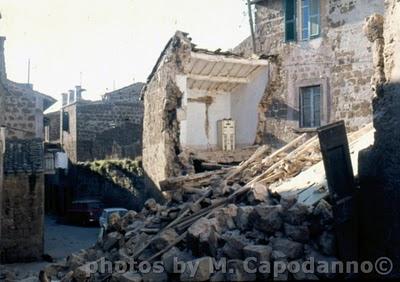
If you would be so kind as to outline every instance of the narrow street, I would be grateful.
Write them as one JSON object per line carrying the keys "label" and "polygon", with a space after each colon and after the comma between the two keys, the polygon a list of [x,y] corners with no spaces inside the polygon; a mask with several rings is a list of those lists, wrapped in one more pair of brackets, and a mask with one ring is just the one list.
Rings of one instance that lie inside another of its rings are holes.
{"label": "narrow street", "polygon": [[[55,218],[46,215],[45,220],[45,233],[44,237],[45,241],[45,253],[51,256],[56,262],[66,258],[71,253],[90,247],[96,242],[99,230],[99,228],[95,226],[91,227],[85,227],[61,224],[57,222]],[[18,275],[17,279],[23,279],[31,274],[36,274],[49,263],[44,261],[39,262],[10,264],[0,266],[0,273],[6,270],[12,271]]]}

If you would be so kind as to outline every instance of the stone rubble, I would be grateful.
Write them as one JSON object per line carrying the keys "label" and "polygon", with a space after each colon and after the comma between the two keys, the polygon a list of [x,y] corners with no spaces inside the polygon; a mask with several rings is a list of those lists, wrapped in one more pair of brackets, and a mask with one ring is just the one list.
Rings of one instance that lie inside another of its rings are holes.
{"label": "stone rubble", "polygon": [[[165,205],[160,205],[149,199],[141,213],[130,212],[121,218],[113,217],[110,221],[109,229],[105,231],[102,239],[91,248],[69,256],[64,264],[54,264],[46,268],[45,271],[49,279],[61,279],[65,281],[169,281],[177,280],[186,281],[254,281],[258,279],[308,279],[325,278],[303,273],[292,274],[286,271],[276,277],[271,273],[249,273],[245,271],[244,265],[247,258],[255,258],[251,265],[258,268],[264,262],[282,261],[286,262],[307,260],[310,256],[335,260],[335,243],[332,231],[332,210],[328,202],[324,200],[314,207],[307,207],[291,199],[281,198],[268,194],[254,202],[254,192],[244,186],[236,186],[237,196],[229,198],[229,188],[224,196],[211,191],[206,198],[200,194],[193,196],[193,202],[187,203],[171,201]],[[151,271],[141,272],[137,267],[118,274],[115,267],[120,262],[133,261],[142,262],[161,262],[164,272],[158,273],[154,267]],[[100,265],[102,261],[111,263],[114,268],[112,273],[92,272],[96,265]],[[214,262],[222,259],[226,258],[229,271],[225,272],[215,268]],[[186,265],[185,271],[177,272],[176,265]],[[191,272],[195,264],[197,271]],[[246,193],[238,193],[241,189]]]}

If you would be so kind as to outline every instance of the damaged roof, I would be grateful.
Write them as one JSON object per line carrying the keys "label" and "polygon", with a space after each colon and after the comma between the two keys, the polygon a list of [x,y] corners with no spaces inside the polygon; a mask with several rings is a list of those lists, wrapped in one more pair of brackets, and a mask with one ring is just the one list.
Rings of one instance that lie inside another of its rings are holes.
{"label": "damaged roof", "polygon": [[192,43],[188,33],[178,31],[168,42],[161,53],[156,63],[147,79],[146,84],[143,88],[141,94],[141,99],[143,99],[147,86],[152,80],[164,59],[169,49],[172,48],[174,43],[178,37],[190,42],[191,50],[191,58],[187,73],[188,77],[188,86],[195,89],[231,91],[240,84],[249,82],[249,75],[257,71],[259,67],[267,66],[269,63],[265,56],[247,58],[242,55],[227,51],[223,51],[220,49],[213,51],[201,48],[197,48],[197,45]]}

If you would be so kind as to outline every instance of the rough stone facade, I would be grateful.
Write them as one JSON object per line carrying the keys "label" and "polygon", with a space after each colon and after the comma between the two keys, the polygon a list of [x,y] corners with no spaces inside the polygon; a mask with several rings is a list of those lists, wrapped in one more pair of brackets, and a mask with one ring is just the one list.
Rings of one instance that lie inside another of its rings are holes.
{"label": "rough stone facade", "polygon": [[[260,126],[264,136],[259,141],[279,146],[286,143],[295,137],[298,133],[306,130],[300,128],[299,97],[299,88],[319,84],[322,88],[321,121],[322,125],[339,120],[344,120],[349,131],[355,130],[372,120],[371,111],[371,100],[373,93],[370,88],[370,80],[373,73],[371,44],[362,33],[362,28],[365,18],[375,12],[383,13],[383,0],[320,0],[320,35],[316,38],[309,40],[298,40],[291,42],[285,42],[285,22],[284,1],[278,0],[262,1],[256,6],[256,32],[257,52],[265,55],[274,57],[278,72],[273,87],[270,87],[263,105],[267,112],[265,121]],[[252,50],[250,37],[233,50],[250,55]],[[301,26],[297,17],[297,28]]]}
{"label": "rough stone facade", "polygon": [[147,180],[153,182],[147,184],[158,188],[158,183],[166,178],[179,175],[181,171],[181,163],[177,156],[182,152],[179,140],[179,124],[177,118],[177,109],[180,105],[183,94],[177,85],[176,77],[178,73],[183,71],[184,61],[190,58],[191,44],[184,34],[178,32],[168,43],[152,72],[157,73],[148,83],[145,89],[143,97],[145,111],[143,122],[143,168],[148,177]]}
{"label": "rough stone facade", "polygon": [[383,256],[389,257],[394,263],[393,275],[400,277],[400,213],[398,208],[400,201],[400,180],[399,176],[400,166],[400,155],[399,151],[400,143],[400,115],[399,111],[400,103],[400,0],[385,0],[385,6],[386,10],[384,24],[382,28],[383,20],[376,15],[372,16],[366,26],[367,38],[373,43],[375,72],[372,83],[376,95],[373,100],[373,110],[374,126],[376,130],[374,146],[363,152],[360,156],[360,179],[362,188],[363,218],[363,233],[365,237],[363,241],[364,256],[368,258],[375,258]]}
{"label": "rough stone facade", "polygon": [[43,251],[43,215],[44,200],[43,149],[43,110],[52,104],[55,100],[50,97],[33,90],[32,85],[15,83],[7,79],[4,56],[4,37],[0,37],[0,121],[2,140],[5,144],[1,149],[0,158],[0,216],[1,220],[0,237],[0,256],[1,262],[31,261],[41,258]]}
{"label": "rough stone facade", "polygon": [[41,259],[43,253],[44,239],[44,178],[43,174],[18,173],[17,175],[13,174],[8,174],[4,175],[3,189],[2,194],[2,214],[1,243],[1,262],[8,262],[32,261]]}
{"label": "rough stone facade", "polygon": [[[212,51],[198,48],[191,42],[191,38],[185,33],[178,31],[171,39],[161,54],[152,72],[142,93],[145,111],[143,125],[143,168],[153,187],[159,187],[159,182],[170,177],[190,174],[196,171],[194,163],[201,152],[214,153],[214,157],[226,160],[221,152],[229,146],[223,144],[223,136],[232,141],[231,151],[236,151],[253,146],[257,136],[257,126],[259,121],[258,106],[264,95],[265,89],[269,86],[270,62],[265,58],[247,58],[231,52]],[[234,120],[233,133],[222,133],[223,128],[219,126],[223,120]]]}
{"label": "rough stone facade", "polygon": [[[78,101],[62,108],[62,113],[68,113],[69,129],[65,130],[61,128],[62,136],[61,143],[69,158],[73,162],[106,159],[133,158],[140,155],[141,151],[141,140],[143,108],[141,104],[133,103],[121,103],[97,102]],[[65,114],[61,114],[61,127],[67,117]]]}
{"label": "rough stone facade", "polygon": [[103,96],[103,100],[109,102],[125,102],[140,103],[140,95],[141,91],[144,86],[144,83],[140,82],[138,82],[114,91],[106,93]]}

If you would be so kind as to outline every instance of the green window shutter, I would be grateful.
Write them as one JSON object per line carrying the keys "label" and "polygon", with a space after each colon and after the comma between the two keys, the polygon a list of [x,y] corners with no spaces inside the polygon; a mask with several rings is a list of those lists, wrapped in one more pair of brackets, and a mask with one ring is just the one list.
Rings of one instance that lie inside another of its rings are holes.
{"label": "green window shutter", "polygon": [[295,41],[296,39],[296,1],[298,0],[285,0],[285,39],[287,42],[290,41]]}
{"label": "green window shutter", "polygon": [[310,17],[309,15],[310,21],[310,29],[309,27],[310,33],[310,38],[317,37],[320,35],[320,0],[310,0]]}

